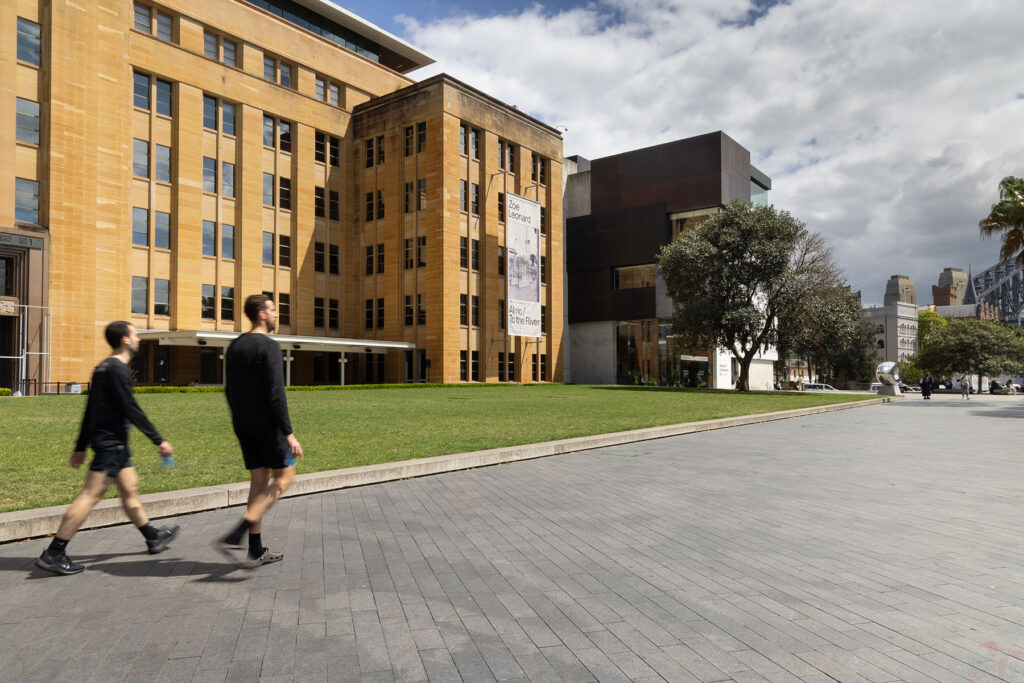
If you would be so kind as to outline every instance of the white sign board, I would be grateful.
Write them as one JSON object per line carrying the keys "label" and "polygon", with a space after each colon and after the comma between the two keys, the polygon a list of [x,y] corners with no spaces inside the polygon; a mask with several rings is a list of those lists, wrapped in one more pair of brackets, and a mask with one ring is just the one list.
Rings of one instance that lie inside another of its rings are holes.
{"label": "white sign board", "polygon": [[516,195],[507,194],[506,247],[508,260],[507,279],[508,312],[507,316],[508,332],[509,336],[541,337],[540,264],[540,204]]}

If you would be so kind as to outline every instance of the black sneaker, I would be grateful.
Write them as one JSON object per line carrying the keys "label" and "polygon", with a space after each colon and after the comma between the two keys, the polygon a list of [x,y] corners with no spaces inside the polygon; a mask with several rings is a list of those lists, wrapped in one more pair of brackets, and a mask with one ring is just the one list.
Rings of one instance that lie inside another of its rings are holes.
{"label": "black sneaker", "polygon": [[178,534],[180,530],[179,524],[172,527],[157,529],[157,538],[150,540],[146,540],[149,554],[158,554],[167,548],[170,543]]}
{"label": "black sneaker", "polygon": [[42,569],[62,575],[70,575],[82,572],[85,568],[85,565],[73,563],[65,553],[56,554],[47,549],[42,552],[40,556],[36,559],[36,565]]}

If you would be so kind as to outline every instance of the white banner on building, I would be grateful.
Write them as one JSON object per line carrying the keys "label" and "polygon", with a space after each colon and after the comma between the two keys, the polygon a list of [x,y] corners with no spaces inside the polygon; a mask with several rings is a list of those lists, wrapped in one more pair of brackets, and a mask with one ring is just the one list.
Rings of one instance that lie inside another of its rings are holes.
{"label": "white banner on building", "polygon": [[506,244],[508,263],[507,286],[508,307],[507,320],[509,336],[541,337],[540,266],[540,204],[513,194],[507,194]]}

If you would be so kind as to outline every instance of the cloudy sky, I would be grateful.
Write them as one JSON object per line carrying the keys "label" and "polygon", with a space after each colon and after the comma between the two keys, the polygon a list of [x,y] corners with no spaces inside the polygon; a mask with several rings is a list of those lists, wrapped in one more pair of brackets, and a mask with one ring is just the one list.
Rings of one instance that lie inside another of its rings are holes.
{"label": "cloudy sky", "polygon": [[517,0],[428,0],[415,3],[392,0],[334,0],[428,53],[438,62],[411,75],[419,80],[443,71],[551,124],[566,126],[564,154],[595,158],[721,129],[751,151],[753,164],[774,179],[770,200],[829,239],[854,288],[862,291],[864,304],[881,303],[886,279],[897,273],[912,276],[920,303],[931,303],[931,290],[944,266],[981,271],[998,261],[998,240],[980,240],[976,225],[997,199],[998,181],[1006,175],[1024,175],[1024,50],[1017,0],[790,0],[601,0],[534,3]]}

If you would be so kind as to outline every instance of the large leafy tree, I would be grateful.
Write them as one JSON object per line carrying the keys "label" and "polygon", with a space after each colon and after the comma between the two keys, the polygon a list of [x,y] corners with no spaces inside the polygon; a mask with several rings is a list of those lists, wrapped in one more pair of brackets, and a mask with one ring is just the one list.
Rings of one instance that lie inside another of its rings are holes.
{"label": "large leafy tree", "polygon": [[778,320],[784,319],[822,283],[833,279],[834,264],[822,238],[807,231],[802,223],[788,213],[772,207],[733,202],[717,213],[684,232],[673,242],[659,250],[658,265],[674,307],[673,331],[691,343],[723,347],[732,354],[740,368],[736,389],[749,391],[749,365],[758,353],[779,341]]}
{"label": "large leafy tree", "polygon": [[926,310],[918,312],[918,330],[917,334],[918,340],[918,348],[922,347],[932,330],[948,325],[948,320],[935,312]]}
{"label": "large leafy tree", "polygon": [[[871,372],[865,372],[865,365],[870,365],[867,349],[871,346],[873,335],[862,325],[860,299],[845,283],[830,257],[815,273],[813,286],[809,288],[810,296],[797,296],[785,306],[778,323],[779,348],[810,359],[826,381],[844,381],[852,377],[858,380]],[[801,292],[805,288],[797,287],[795,291]]]}
{"label": "large leafy tree", "polygon": [[983,237],[1000,235],[1002,242],[999,256],[1003,260],[1015,259],[1020,265],[1024,265],[1024,178],[1009,176],[1000,181],[999,191],[1000,201],[992,205],[990,214],[979,222],[979,228]]}
{"label": "large leafy tree", "polygon": [[997,321],[968,320],[952,320],[948,325],[933,328],[924,340],[924,345],[918,351],[917,364],[923,369],[942,374],[952,374],[965,371],[979,376],[979,393],[982,374],[990,376],[1006,373],[1020,374],[1024,367],[1024,337],[1003,326]]}

